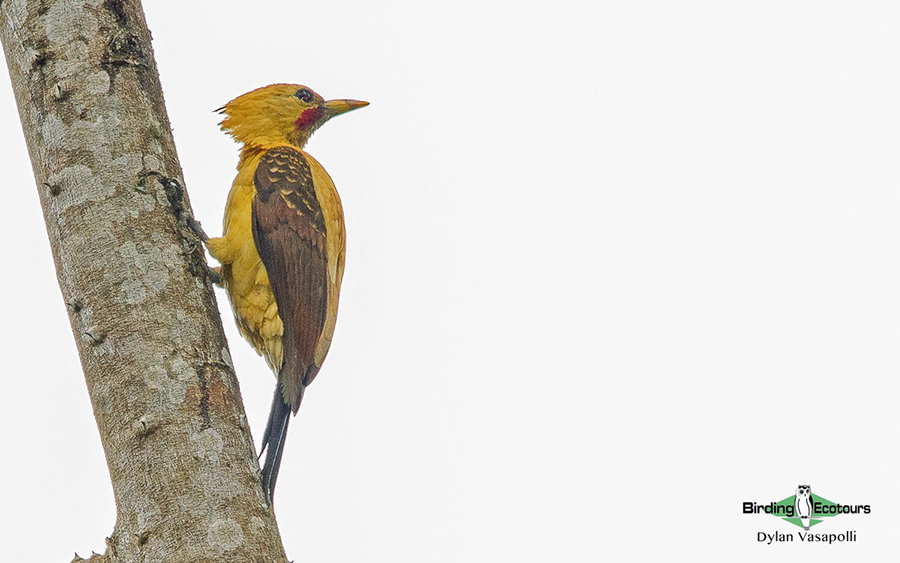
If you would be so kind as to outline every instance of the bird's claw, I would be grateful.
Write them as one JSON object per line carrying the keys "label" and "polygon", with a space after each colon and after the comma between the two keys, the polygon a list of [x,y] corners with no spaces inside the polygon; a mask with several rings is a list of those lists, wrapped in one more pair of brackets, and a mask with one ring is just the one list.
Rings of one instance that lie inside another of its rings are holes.
{"label": "bird's claw", "polygon": [[222,285],[221,268],[219,267],[213,267],[207,266],[207,272],[211,282],[216,285]]}
{"label": "bird's claw", "polygon": [[204,242],[208,241],[210,237],[206,234],[201,225],[202,224],[193,217],[189,215],[186,219],[186,223],[189,228]]}

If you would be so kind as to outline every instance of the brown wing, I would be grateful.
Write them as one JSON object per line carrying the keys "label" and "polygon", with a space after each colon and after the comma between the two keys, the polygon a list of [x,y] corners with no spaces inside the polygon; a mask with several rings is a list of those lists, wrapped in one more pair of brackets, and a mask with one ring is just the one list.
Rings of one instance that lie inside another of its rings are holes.
{"label": "brown wing", "polygon": [[326,323],[328,286],[326,244],[326,229],[321,208],[317,199],[308,163],[301,152],[289,147],[277,147],[266,152],[255,169],[254,182],[257,192],[252,203],[253,235],[257,250],[266,269],[284,329],[283,340],[283,361],[279,375],[285,399],[295,413],[302,397],[303,388],[311,382],[317,371],[314,358],[317,343]]}

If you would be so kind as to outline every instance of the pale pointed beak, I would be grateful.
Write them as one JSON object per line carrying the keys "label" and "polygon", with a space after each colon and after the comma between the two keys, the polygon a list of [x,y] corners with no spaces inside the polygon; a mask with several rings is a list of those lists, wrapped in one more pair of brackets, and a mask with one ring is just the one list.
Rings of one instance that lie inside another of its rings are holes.
{"label": "pale pointed beak", "polygon": [[363,101],[352,100],[346,99],[341,99],[337,100],[329,100],[324,103],[327,119],[353,110],[367,106],[370,103]]}

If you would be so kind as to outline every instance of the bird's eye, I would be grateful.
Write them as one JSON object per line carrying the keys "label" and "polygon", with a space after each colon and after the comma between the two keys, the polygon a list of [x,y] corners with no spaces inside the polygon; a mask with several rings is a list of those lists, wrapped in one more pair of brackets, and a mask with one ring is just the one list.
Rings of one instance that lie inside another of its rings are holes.
{"label": "bird's eye", "polygon": [[312,102],[313,98],[312,94],[309,90],[304,88],[299,90],[295,94],[295,96],[302,101],[307,103]]}

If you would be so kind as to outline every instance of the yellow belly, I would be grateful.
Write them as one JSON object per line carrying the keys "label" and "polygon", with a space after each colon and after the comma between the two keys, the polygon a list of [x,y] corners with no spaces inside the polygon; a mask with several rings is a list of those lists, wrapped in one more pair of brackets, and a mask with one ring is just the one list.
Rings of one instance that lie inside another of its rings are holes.
{"label": "yellow belly", "polygon": [[[221,277],[230,299],[237,324],[242,335],[265,359],[276,375],[282,367],[283,350],[282,339],[284,329],[265,268],[257,252],[252,232],[252,203],[255,192],[253,176],[261,154],[251,156],[243,157],[227,201],[223,227],[223,237],[210,239],[207,246],[212,256],[222,264]],[[316,365],[320,367],[330,345],[335,326],[340,286],[343,273],[345,238],[341,202],[330,178],[315,159],[308,158],[319,202],[322,208],[327,232],[326,245],[329,265],[328,312],[324,329],[319,338],[315,356]]]}
{"label": "yellow belly", "polygon": [[265,269],[257,252],[252,233],[252,200],[255,193],[252,182],[253,172],[260,157],[255,157],[242,165],[228,198],[223,227],[223,237],[209,240],[207,244],[211,254],[222,264],[221,276],[223,285],[227,291],[231,302],[237,325],[242,335],[266,360],[276,374],[282,365],[282,343],[283,327]]}

